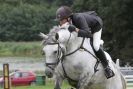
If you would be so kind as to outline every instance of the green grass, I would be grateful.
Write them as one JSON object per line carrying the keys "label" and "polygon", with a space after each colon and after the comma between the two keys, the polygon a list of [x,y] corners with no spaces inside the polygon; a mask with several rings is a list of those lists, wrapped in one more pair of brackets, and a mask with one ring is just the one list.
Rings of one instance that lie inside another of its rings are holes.
{"label": "green grass", "polygon": [[[46,83],[46,85],[42,85],[28,86],[23,86],[11,87],[11,89],[54,89],[54,82],[49,82],[51,83]],[[71,87],[65,82],[64,82],[61,88],[62,89],[67,89]],[[1,87],[0,89],[2,89]]]}
{"label": "green grass", "polygon": [[[54,82],[52,81],[47,82],[49,81],[47,81],[45,85],[41,85],[27,86],[20,86],[12,87],[9,89],[54,89]],[[71,88],[66,81],[64,81],[62,86],[61,89],[70,89]],[[133,87],[127,87],[127,89],[132,89]],[[100,89],[98,87],[94,89]],[[4,89],[2,88],[0,88],[0,89]]]}
{"label": "green grass", "polygon": [[[29,86],[17,87],[13,87],[10,89],[54,89],[54,85],[46,85],[44,86]],[[62,89],[66,89],[70,87],[66,85],[65,85],[64,85],[60,88]]]}
{"label": "green grass", "polygon": [[42,86],[25,86],[21,87],[13,87],[10,89],[54,89],[52,87]]}
{"label": "green grass", "polygon": [[41,57],[41,51],[42,47],[41,44],[40,46],[41,42],[0,42],[0,55],[1,57],[10,56],[22,56],[26,57],[24,56],[31,57]]}

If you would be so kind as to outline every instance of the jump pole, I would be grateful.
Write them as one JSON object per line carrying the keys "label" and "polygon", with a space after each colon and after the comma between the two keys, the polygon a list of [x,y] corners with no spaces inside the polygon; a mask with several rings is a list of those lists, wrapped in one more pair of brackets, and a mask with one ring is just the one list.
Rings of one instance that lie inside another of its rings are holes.
{"label": "jump pole", "polygon": [[4,89],[10,89],[10,83],[9,79],[10,81],[9,76],[9,65],[10,64],[7,63],[3,64],[3,70],[4,82]]}

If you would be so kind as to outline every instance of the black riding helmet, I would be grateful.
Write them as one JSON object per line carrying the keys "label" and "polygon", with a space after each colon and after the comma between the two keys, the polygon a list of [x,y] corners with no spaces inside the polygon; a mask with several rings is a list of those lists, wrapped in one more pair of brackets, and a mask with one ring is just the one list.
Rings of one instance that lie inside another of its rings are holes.
{"label": "black riding helmet", "polygon": [[57,9],[56,14],[56,20],[60,21],[60,20],[70,17],[73,13],[70,7],[66,6],[61,6],[61,7]]}

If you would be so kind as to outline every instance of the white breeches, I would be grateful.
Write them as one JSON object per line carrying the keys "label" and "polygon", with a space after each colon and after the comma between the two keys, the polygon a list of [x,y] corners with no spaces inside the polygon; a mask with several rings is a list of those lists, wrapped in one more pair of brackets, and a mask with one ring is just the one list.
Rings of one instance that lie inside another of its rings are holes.
{"label": "white breeches", "polygon": [[98,51],[100,47],[101,41],[101,39],[102,27],[99,31],[94,33],[93,36],[93,46],[96,52],[97,51]]}

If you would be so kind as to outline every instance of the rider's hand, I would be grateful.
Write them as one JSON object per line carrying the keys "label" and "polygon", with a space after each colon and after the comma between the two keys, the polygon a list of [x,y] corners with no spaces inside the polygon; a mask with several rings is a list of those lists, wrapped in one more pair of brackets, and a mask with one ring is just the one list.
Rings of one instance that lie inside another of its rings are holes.
{"label": "rider's hand", "polygon": [[71,32],[76,31],[76,27],[74,25],[70,25],[68,28],[69,31]]}

